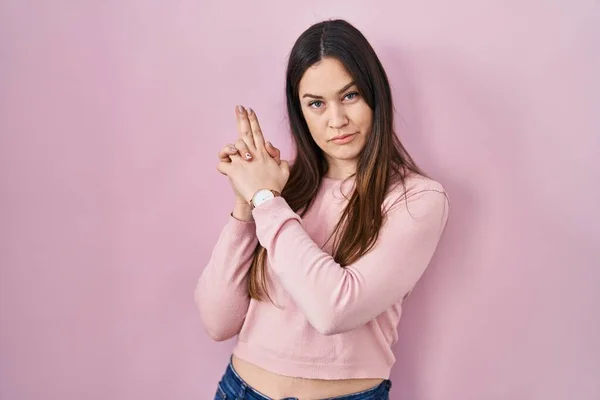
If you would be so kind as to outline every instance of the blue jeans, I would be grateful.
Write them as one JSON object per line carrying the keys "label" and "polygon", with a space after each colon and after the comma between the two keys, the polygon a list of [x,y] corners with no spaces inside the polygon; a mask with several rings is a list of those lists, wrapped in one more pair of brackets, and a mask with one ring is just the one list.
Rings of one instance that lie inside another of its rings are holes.
{"label": "blue jeans", "polygon": [[[237,373],[230,362],[224,375],[218,385],[217,391],[214,400],[273,400],[262,394],[248,385]],[[377,386],[368,390],[339,397],[324,399],[325,400],[389,400],[389,394],[391,387],[391,380],[386,380]],[[297,400],[294,396],[282,400]]]}

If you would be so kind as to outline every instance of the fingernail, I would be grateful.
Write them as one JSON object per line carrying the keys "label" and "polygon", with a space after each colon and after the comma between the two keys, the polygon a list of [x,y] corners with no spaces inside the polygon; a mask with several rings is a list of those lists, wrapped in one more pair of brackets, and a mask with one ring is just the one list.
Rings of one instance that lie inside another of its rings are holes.
{"label": "fingernail", "polygon": [[250,108],[248,108],[248,114],[251,115],[253,114],[253,110]]}
{"label": "fingernail", "polygon": [[239,113],[243,113],[244,111],[244,107],[242,105],[238,105],[237,108],[237,109]]}
{"label": "fingernail", "polygon": [[232,152],[237,152],[237,148],[233,147],[231,147],[228,149]]}
{"label": "fingernail", "polygon": [[245,156],[246,159],[251,159],[252,157],[250,153],[246,153]]}

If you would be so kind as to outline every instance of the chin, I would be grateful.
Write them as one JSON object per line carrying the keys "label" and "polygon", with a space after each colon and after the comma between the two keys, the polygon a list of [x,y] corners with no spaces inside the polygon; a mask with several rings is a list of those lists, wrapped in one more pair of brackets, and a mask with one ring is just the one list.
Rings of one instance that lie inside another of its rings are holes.
{"label": "chin", "polygon": [[362,147],[358,149],[348,149],[343,151],[333,152],[328,154],[329,157],[336,160],[343,161],[357,161],[359,157],[362,150]]}

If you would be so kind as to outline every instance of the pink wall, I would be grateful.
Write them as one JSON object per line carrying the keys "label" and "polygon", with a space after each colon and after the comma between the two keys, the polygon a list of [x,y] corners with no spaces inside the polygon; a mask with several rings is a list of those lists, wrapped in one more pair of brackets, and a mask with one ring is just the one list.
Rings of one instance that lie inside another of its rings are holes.
{"label": "pink wall", "polygon": [[592,400],[600,398],[600,264],[600,142],[600,5],[594,1],[521,1],[431,0],[412,2],[380,1],[376,7],[349,1],[272,2],[268,7],[247,1],[238,4],[194,1],[39,2],[6,0],[0,4],[0,399],[209,399],[234,343],[212,343],[202,329],[193,302],[193,287],[233,201],[227,181],[215,171],[217,149],[236,135],[232,107],[239,102],[257,109],[266,134],[289,155],[289,140],[282,115],[284,62],[295,38],[314,21],[341,16],[356,24],[373,43],[391,77],[397,105],[407,124],[398,125],[404,142],[425,168],[448,187],[454,209],[439,253],[408,304],[400,329],[392,399]]}

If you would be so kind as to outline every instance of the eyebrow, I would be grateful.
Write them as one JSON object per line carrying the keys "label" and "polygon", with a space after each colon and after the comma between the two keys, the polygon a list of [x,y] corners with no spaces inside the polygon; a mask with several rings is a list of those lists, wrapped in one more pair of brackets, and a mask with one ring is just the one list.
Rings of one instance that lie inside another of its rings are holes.
{"label": "eyebrow", "polygon": [[[355,81],[352,81],[343,87],[343,88],[338,91],[338,94],[340,94],[356,84]],[[307,93],[303,95],[302,98],[309,97],[316,99],[323,99],[323,96],[314,95],[312,94]]]}

